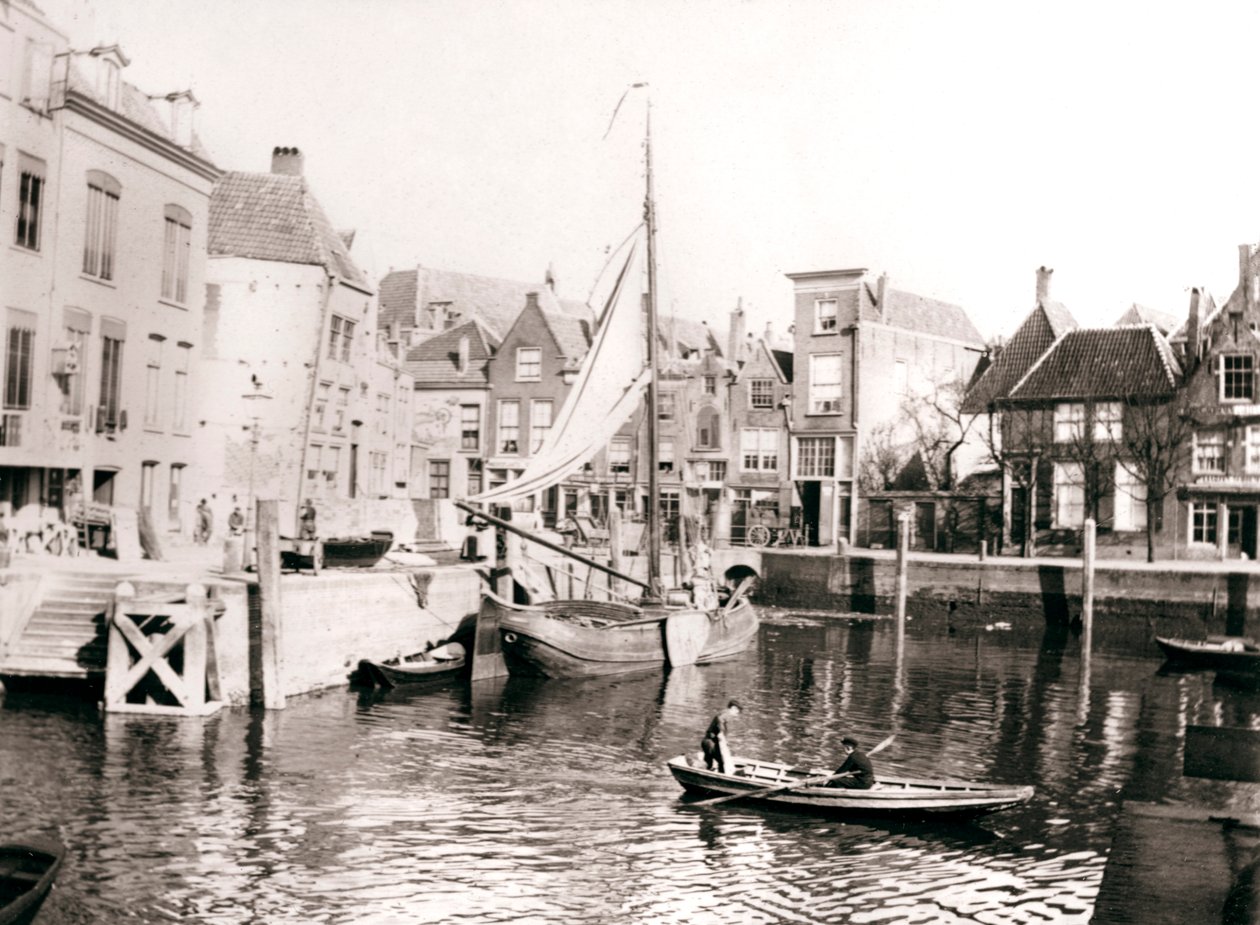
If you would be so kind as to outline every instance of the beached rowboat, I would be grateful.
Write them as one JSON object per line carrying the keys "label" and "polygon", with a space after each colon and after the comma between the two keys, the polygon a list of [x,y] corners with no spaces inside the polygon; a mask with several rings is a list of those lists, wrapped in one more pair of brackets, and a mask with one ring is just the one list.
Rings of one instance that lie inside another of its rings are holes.
{"label": "beached rowboat", "polygon": [[429,683],[452,679],[460,675],[467,666],[465,648],[460,643],[449,643],[426,652],[403,659],[379,662],[364,659],[359,661],[358,674],[363,680],[385,688],[408,684]]}
{"label": "beached rowboat", "polygon": [[33,920],[51,887],[64,857],[65,849],[58,843],[43,839],[30,839],[24,842],[0,845],[0,925],[26,925]]}
{"label": "beached rowboat", "polygon": [[[877,776],[876,785],[870,789],[848,789],[814,786],[777,790],[748,800],[827,815],[918,817],[974,817],[999,811],[1028,801],[1034,794],[1033,787],[941,780]],[[707,796],[733,795],[789,786],[794,780],[805,781],[830,773],[771,762],[736,760],[737,775],[724,774],[691,765],[684,754],[668,761],[669,770],[688,793]]]}

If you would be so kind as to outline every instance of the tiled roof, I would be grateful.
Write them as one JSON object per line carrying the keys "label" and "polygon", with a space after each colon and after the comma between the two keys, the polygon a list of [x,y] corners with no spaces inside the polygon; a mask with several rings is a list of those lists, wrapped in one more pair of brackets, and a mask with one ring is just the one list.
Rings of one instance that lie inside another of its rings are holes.
{"label": "tiled roof", "polygon": [[1134,302],[1115,322],[1115,326],[1152,323],[1162,334],[1167,334],[1177,327],[1178,319],[1170,314],[1143,306]]}
{"label": "tiled roof", "polygon": [[1010,393],[1011,400],[1040,401],[1138,398],[1167,396],[1173,394],[1180,369],[1164,338],[1152,324],[1108,328],[1080,329],[1066,333],[1040,359]]}
{"label": "tiled roof", "polygon": [[1046,301],[1041,303],[1028,315],[1012,337],[996,354],[968,390],[961,409],[967,414],[978,414],[985,412],[992,401],[1006,397],[1010,391],[1058,338],[1076,328],[1076,323],[1068,310],[1059,303]]}
{"label": "tiled roof", "polygon": [[789,383],[793,382],[794,364],[794,353],[789,351],[772,349],[772,355],[782,371],[785,379]]}
{"label": "tiled roof", "polygon": [[[460,384],[479,385],[488,382],[487,363],[499,343],[477,320],[472,320],[428,339],[407,351],[403,364],[404,371],[421,384]],[[469,366],[463,374],[459,373],[458,364],[460,340],[467,335],[469,341]]]}
{"label": "tiled roof", "polygon": [[448,303],[461,319],[480,319],[496,337],[503,337],[525,305],[528,292],[538,292],[539,304],[544,310],[590,320],[594,315],[585,303],[557,298],[554,292],[543,283],[530,283],[429,268],[415,268],[390,272],[380,282],[380,324],[394,324],[397,331],[414,327],[418,308],[434,303]]}
{"label": "tiled roof", "polygon": [[[1212,295],[1205,290],[1201,290],[1200,305],[1199,309],[1201,322],[1200,327],[1201,331],[1206,329],[1227,302],[1217,305]],[[1188,318],[1182,320],[1176,328],[1168,337],[1170,342],[1185,341]]]}
{"label": "tiled roof", "polygon": [[693,352],[702,353],[712,348],[718,355],[724,354],[719,341],[725,336],[713,330],[708,324],[672,315],[659,316],[658,324],[660,335],[667,349],[678,354]]}
{"label": "tiled roof", "polygon": [[322,266],[349,282],[367,289],[367,280],[310,190],[304,177],[269,173],[228,172],[215,184],[210,201],[209,254]]}
{"label": "tiled roof", "polygon": [[861,300],[861,320],[879,322],[891,326],[984,347],[984,339],[961,307],[952,304],[894,289],[886,290],[887,306],[882,313],[876,301],[876,296],[869,285],[862,287],[864,296]]}
{"label": "tiled roof", "polygon": [[544,319],[551,331],[563,356],[572,361],[577,361],[584,357],[589,349],[593,333],[591,323],[583,319],[552,311],[543,311]]}

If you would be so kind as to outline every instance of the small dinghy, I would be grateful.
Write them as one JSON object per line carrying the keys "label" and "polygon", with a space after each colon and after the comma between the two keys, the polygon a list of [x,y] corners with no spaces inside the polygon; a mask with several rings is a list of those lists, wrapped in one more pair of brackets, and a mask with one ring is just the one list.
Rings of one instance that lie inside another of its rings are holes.
{"label": "small dinghy", "polygon": [[44,839],[30,839],[23,842],[0,845],[0,925],[28,925],[35,917],[52,886],[64,858],[65,850],[59,843]]}
{"label": "small dinghy", "polygon": [[451,642],[423,653],[402,659],[377,662],[365,659],[359,662],[358,673],[365,681],[381,687],[390,688],[401,685],[449,680],[460,674],[466,666],[466,650],[460,643]]}
{"label": "small dinghy", "polygon": [[736,759],[736,774],[730,775],[690,765],[687,756],[678,756],[668,762],[669,770],[688,793],[710,797],[728,796],[831,816],[840,816],[917,818],[943,816],[956,817],[974,817],[999,811],[1028,801],[1034,794],[1033,787],[964,782],[953,780],[900,778],[877,776],[876,783],[871,789],[847,789],[819,785],[831,772],[797,768],[786,764]]}
{"label": "small dinghy", "polygon": [[1156,641],[1170,661],[1197,668],[1240,673],[1260,673],[1260,648],[1253,639],[1241,637],[1210,637],[1205,640],[1195,640],[1161,637],[1156,637]]}

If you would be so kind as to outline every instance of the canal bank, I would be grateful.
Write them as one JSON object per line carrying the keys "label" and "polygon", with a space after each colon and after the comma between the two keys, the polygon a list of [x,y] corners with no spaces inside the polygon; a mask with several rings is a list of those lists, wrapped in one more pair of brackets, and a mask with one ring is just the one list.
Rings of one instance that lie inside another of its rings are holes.
{"label": "canal bank", "polygon": [[[1036,620],[1072,623],[1081,613],[1082,568],[1080,560],[992,558],[943,554],[911,554],[908,561],[908,611],[912,616],[946,612],[959,620]],[[1260,616],[1260,568],[1252,562],[1139,562],[1104,560],[1096,564],[1094,613],[1105,624],[1110,617],[1153,621],[1160,631],[1194,623],[1208,633],[1244,634],[1253,631]],[[758,602],[777,606],[887,614],[894,610],[897,578],[895,554],[890,551],[852,550],[842,555],[763,550],[760,555]]]}

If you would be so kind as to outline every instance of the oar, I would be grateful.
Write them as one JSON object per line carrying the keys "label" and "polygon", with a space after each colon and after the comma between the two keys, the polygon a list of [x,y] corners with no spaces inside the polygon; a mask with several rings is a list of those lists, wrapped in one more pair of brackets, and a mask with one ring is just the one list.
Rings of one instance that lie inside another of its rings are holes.
{"label": "oar", "polygon": [[[813,778],[773,787],[757,790],[749,791],[708,799],[689,804],[696,807],[715,805],[743,798],[756,798],[780,792],[811,786],[817,786],[838,778],[848,776],[853,772],[846,772]],[[886,748],[895,738],[896,733],[887,737],[871,749],[867,754],[872,755]]]}

